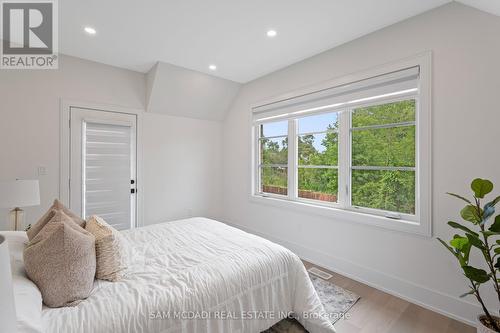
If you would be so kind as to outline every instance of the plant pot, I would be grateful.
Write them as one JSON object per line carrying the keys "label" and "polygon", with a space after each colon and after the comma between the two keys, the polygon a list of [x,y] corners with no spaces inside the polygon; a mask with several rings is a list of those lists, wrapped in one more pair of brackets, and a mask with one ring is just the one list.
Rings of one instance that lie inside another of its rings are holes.
{"label": "plant pot", "polygon": [[[476,325],[477,329],[477,333],[496,333],[498,332],[494,330],[489,328],[482,323],[481,319],[485,318],[486,316],[483,314],[477,316],[477,321]],[[497,319],[497,322],[500,322],[500,318],[495,316],[492,316]]]}

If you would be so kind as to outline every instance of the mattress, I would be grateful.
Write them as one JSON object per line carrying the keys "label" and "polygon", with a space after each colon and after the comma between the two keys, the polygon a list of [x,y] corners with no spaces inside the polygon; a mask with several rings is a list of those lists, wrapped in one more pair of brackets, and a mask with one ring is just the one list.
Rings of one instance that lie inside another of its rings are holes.
{"label": "mattress", "polygon": [[126,243],[128,268],[123,281],[111,282],[97,280],[90,296],[74,307],[54,308],[43,307],[42,318],[47,333],[90,332],[100,333],[125,332],[246,332],[253,333],[265,330],[286,316],[293,315],[310,332],[334,332],[302,263],[296,255],[283,247],[259,237],[210,219],[192,218],[143,227],[122,232]]}

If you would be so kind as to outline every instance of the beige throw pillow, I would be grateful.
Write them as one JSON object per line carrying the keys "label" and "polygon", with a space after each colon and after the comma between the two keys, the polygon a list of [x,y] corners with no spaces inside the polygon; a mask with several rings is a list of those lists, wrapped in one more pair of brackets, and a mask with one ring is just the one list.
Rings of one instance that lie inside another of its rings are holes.
{"label": "beige throw pillow", "polygon": [[52,219],[54,215],[54,211],[61,210],[70,218],[81,227],[85,227],[85,220],[81,218],[72,212],[67,208],[56,198],[53,203],[53,204],[45,214],[27,231],[28,239],[32,240],[41,229]]}
{"label": "beige throw pillow", "polygon": [[125,269],[122,236],[119,231],[108,224],[101,218],[97,216],[92,216],[87,220],[85,229],[95,236],[96,254],[96,278],[115,282],[121,279]]}
{"label": "beige throw pillow", "polygon": [[61,210],[50,211],[51,218],[29,243],[24,251],[24,263],[26,272],[29,278],[38,286],[45,304],[50,307],[70,306],[89,296],[93,286],[96,265],[95,248],[95,237],[77,224]]}

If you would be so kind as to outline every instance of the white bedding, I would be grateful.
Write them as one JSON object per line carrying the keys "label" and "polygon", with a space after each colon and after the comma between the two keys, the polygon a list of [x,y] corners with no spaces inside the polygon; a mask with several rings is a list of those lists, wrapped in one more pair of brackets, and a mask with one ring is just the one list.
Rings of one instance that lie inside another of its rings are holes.
{"label": "white bedding", "polygon": [[[323,308],[299,258],[287,249],[261,238],[212,220],[201,218],[194,218],[149,226],[123,232],[127,243],[129,268],[126,277],[120,282],[97,281],[91,296],[74,307],[52,309],[44,307],[42,317],[47,333],[90,332],[100,333],[125,332],[259,332],[268,328],[280,320],[279,316],[294,311],[302,324],[311,332],[334,332],[333,327],[323,315]],[[182,320],[176,315],[195,319]]]}

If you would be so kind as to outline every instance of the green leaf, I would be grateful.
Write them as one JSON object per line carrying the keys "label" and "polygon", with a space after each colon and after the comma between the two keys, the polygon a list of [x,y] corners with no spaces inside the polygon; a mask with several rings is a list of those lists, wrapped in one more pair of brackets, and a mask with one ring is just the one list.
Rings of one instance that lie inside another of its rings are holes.
{"label": "green leaf", "polygon": [[479,223],[482,221],[481,216],[478,212],[475,206],[471,205],[467,205],[462,209],[460,213],[462,218],[467,221],[471,222],[475,224]]}
{"label": "green leaf", "polygon": [[495,267],[498,269],[500,269],[500,256],[499,258],[498,256],[497,261],[494,266]]}
{"label": "green leaf", "polygon": [[464,197],[454,193],[446,192],[446,194],[453,196],[462,200],[470,204],[472,204],[472,202],[468,199]]}
{"label": "green leaf", "polygon": [[489,231],[496,232],[500,232],[500,215],[499,215],[495,217],[495,222],[490,226]]}
{"label": "green leaf", "polygon": [[460,266],[464,266],[468,265],[469,258],[471,247],[472,246],[468,238],[467,237],[463,237],[459,235],[454,235],[454,237],[450,242],[450,243],[456,250],[457,254],[456,256],[460,264]]}
{"label": "green leaf", "polygon": [[485,179],[477,178],[472,181],[471,185],[471,189],[474,191],[476,199],[477,198],[484,198],[485,195],[489,193],[493,190],[493,183],[490,181]]}
{"label": "green leaf", "polygon": [[494,249],[494,253],[496,254],[500,254],[500,247],[498,247]]}
{"label": "green leaf", "polygon": [[498,234],[500,233],[488,231],[481,231],[482,234],[487,238],[491,236],[493,236]]}
{"label": "green leaf", "polygon": [[466,297],[466,296],[474,294],[474,290],[471,290],[459,296],[461,298]]}
{"label": "green leaf", "polygon": [[465,276],[472,280],[481,284],[486,282],[489,281],[489,277],[488,273],[484,270],[475,268],[471,266],[463,266],[462,269],[464,270]]}
{"label": "green leaf", "polygon": [[491,204],[493,206],[495,206],[499,201],[500,203],[500,196],[497,196],[495,199],[488,203]]}
{"label": "green leaf", "polygon": [[437,238],[440,243],[445,247],[457,258],[458,258],[458,256],[455,250],[446,243],[446,242],[439,238]]}
{"label": "green leaf", "polygon": [[470,244],[483,251],[487,250],[486,249],[486,247],[484,244],[479,238],[478,236],[469,234],[466,234],[466,235],[469,240]]}
{"label": "green leaf", "polygon": [[473,235],[478,235],[477,233],[466,227],[458,223],[451,221],[450,222],[449,220],[448,225],[456,229],[459,229],[468,233],[475,234]]}
{"label": "green leaf", "polygon": [[466,237],[462,237],[458,235],[455,235],[453,239],[450,241],[450,245],[456,249],[460,251],[461,251],[468,246],[469,242],[469,239]]}

